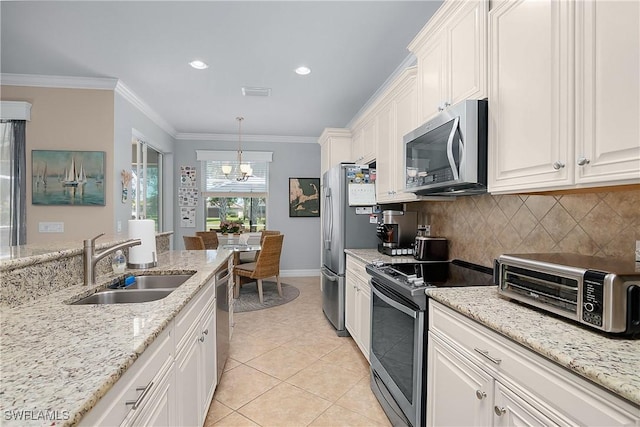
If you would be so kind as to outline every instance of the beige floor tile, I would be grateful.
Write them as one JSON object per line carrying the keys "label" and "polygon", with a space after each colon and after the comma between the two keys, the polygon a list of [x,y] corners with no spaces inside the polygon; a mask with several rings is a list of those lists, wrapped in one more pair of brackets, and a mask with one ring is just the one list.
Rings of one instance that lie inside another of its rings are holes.
{"label": "beige floor tile", "polygon": [[304,353],[298,352],[288,347],[279,347],[248,362],[247,365],[252,367],[281,380],[285,380],[308,366],[317,360],[317,357]]}
{"label": "beige floor tile", "polygon": [[242,363],[244,363],[252,359],[268,352],[279,346],[279,344],[272,342],[268,339],[264,338],[247,335],[239,335],[237,336],[234,334],[230,347],[229,357],[230,357]]}
{"label": "beige floor tile", "polygon": [[205,420],[204,427],[211,427],[212,425],[228,415],[234,411],[215,399],[213,399],[210,406]]}
{"label": "beige floor tile", "polygon": [[363,376],[367,375],[369,372],[370,365],[358,347],[353,345],[353,340],[349,338],[349,342],[346,342],[336,349],[322,357],[322,360],[352,371]]}
{"label": "beige floor tile", "polygon": [[253,420],[262,426],[306,426],[331,405],[331,403],[317,396],[285,383],[281,383],[248,404],[239,409],[239,413]]}
{"label": "beige floor tile", "polygon": [[310,424],[310,426],[317,427],[366,427],[374,425],[385,425],[377,423],[373,420],[350,410],[337,405],[332,405],[323,413]]}
{"label": "beige floor tile", "polygon": [[251,420],[236,412],[232,413],[213,424],[213,427],[245,427],[260,426],[252,421]]}
{"label": "beige floor tile", "polygon": [[312,356],[321,357],[338,348],[341,344],[340,338],[334,335],[333,337],[320,335],[313,332],[309,332],[297,340],[289,342],[288,346],[293,349],[300,352],[312,355]]}
{"label": "beige floor tile", "polygon": [[330,363],[319,360],[296,374],[287,380],[287,382],[328,400],[334,402],[361,380],[363,376]]}
{"label": "beige floor tile", "polygon": [[336,404],[367,417],[379,424],[384,425],[390,425],[389,421],[370,388],[370,378],[367,376],[359,381],[358,383],[337,400]]}
{"label": "beige floor tile", "polygon": [[236,367],[240,365],[241,363],[234,359],[230,357],[229,357],[226,362],[225,365],[223,373],[224,372],[225,372]]}
{"label": "beige floor tile", "polygon": [[226,372],[222,375],[220,383],[215,391],[214,398],[223,404],[235,410],[259,396],[279,383],[279,380],[250,367],[243,365],[237,367]]}

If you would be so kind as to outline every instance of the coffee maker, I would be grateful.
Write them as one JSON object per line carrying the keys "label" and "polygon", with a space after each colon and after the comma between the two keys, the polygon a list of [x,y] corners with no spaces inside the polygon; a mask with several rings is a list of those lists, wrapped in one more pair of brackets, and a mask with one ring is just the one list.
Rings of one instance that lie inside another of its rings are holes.
{"label": "coffee maker", "polygon": [[385,210],[380,213],[377,229],[377,236],[382,242],[378,244],[378,251],[387,255],[413,255],[413,245],[417,230],[417,216],[416,212],[409,212],[397,210]]}

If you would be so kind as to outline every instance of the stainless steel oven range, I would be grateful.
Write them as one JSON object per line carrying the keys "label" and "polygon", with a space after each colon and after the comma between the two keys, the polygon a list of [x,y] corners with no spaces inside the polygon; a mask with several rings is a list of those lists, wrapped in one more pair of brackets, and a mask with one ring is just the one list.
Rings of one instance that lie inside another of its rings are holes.
{"label": "stainless steel oven range", "polygon": [[415,427],[425,425],[426,392],[427,322],[428,318],[426,289],[430,287],[449,287],[493,285],[492,269],[458,260],[451,261],[417,262],[391,264],[368,264],[365,269],[371,276],[372,302],[371,323],[371,388],[391,422],[395,426],[403,425]]}

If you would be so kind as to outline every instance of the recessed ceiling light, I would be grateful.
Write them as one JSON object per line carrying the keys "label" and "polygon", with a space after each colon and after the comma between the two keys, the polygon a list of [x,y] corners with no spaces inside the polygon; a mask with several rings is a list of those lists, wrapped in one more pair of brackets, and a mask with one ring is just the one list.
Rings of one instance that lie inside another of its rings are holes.
{"label": "recessed ceiling light", "polygon": [[301,66],[297,68],[296,67],[295,72],[299,75],[307,75],[311,73],[311,69],[305,66]]}
{"label": "recessed ceiling light", "polygon": [[202,70],[208,68],[208,64],[200,60],[194,60],[190,62],[189,61],[189,65],[194,68],[200,70]]}

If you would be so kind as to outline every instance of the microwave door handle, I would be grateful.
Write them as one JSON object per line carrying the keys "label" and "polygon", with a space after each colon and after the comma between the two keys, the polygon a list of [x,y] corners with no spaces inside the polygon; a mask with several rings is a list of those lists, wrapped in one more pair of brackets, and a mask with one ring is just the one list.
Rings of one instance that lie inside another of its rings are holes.
{"label": "microwave door handle", "polygon": [[448,138],[447,145],[447,155],[453,175],[454,180],[459,180],[458,168],[456,166],[453,154],[453,141],[459,125],[459,117],[455,117],[452,128]]}

